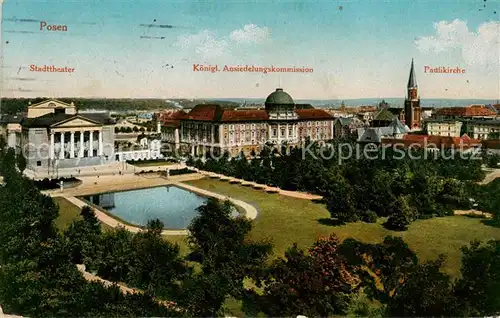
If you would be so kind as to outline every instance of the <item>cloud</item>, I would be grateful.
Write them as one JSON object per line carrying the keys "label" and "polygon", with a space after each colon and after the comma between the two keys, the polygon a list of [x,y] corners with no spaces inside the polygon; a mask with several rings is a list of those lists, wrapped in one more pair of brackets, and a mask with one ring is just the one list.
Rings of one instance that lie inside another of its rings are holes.
{"label": "cloud", "polygon": [[261,43],[270,38],[270,30],[266,27],[260,27],[254,24],[249,24],[240,29],[234,30],[227,36],[218,37],[215,33],[209,30],[204,30],[196,34],[182,35],[178,37],[174,45],[184,49],[191,50],[200,55],[205,59],[215,58],[231,52],[231,45],[235,43],[239,44],[241,43],[250,44]]}
{"label": "cloud", "polygon": [[231,32],[230,36],[231,40],[232,40],[238,43],[260,43],[268,39],[269,39],[271,33],[269,28],[265,27],[260,27],[254,24],[247,24],[242,29],[238,29]]}
{"label": "cloud", "polygon": [[424,53],[438,53],[445,52],[449,50],[457,49],[461,51],[464,61],[469,65],[498,65],[500,61],[498,48],[500,44],[498,35],[500,32],[500,23],[495,21],[487,22],[479,26],[477,32],[470,31],[466,21],[456,19],[452,22],[444,21],[434,23],[434,28],[436,31],[436,36],[428,36],[419,38],[415,42],[418,50]]}
{"label": "cloud", "polygon": [[216,35],[212,32],[208,30],[204,30],[197,34],[187,35],[183,35],[179,36],[175,45],[187,49],[191,49],[205,58],[211,58],[218,57],[222,55],[228,51],[228,41],[224,39],[218,39]]}

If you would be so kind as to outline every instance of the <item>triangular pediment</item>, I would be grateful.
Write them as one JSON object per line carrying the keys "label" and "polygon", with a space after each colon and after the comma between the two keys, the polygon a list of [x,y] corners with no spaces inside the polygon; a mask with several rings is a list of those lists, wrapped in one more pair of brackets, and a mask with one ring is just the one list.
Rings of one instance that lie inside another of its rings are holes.
{"label": "triangular pediment", "polygon": [[76,106],[54,99],[49,99],[29,106],[30,109],[39,109],[44,108],[42,109],[53,108],[67,108],[74,107]]}
{"label": "triangular pediment", "polygon": [[101,124],[90,119],[80,116],[75,116],[68,119],[63,120],[52,125],[51,127],[56,128],[60,128],[79,127],[97,127],[102,126]]}

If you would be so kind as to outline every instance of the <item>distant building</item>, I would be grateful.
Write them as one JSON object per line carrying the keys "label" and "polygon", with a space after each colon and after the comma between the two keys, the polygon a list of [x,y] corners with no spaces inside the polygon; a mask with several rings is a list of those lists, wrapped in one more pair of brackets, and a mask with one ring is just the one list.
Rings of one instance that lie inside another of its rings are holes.
{"label": "distant building", "polygon": [[401,138],[411,130],[405,125],[401,123],[398,118],[393,118],[391,122],[387,126],[381,127],[374,127],[358,128],[358,143],[373,143],[377,144],[381,143],[383,138]]}
{"label": "distant building", "polygon": [[412,130],[417,130],[421,128],[421,117],[420,98],[418,94],[418,87],[415,74],[413,58],[411,64],[410,74],[407,86],[407,96],[406,96],[404,109],[405,115],[405,124]]}
{"label": "distant building", "polygon": [[115,160],[119,162],[128,161],[154,160],[163,159],[164,157],[161,151],[162,144],[160,136],[146,136],[138,141],[139,145],[134,147],[129,150],[120,150],[115,153]]}
{"label": "distant building", "polygon": [[259,152],[264,144],[285,145],[293,146],[308,138],[313,141],[322,140],[328,140],[333,138],[333,123],[335,118],[325,110],[317,109],[307,104],[295,104],[291,96],[279,88],[268,96],[265,102],[265,109],[239,110],[224,108],[217,104],[207,104],[197,105],[187,113],[180,111],[163,116],[159,114],[158,118],[162,123],[162,135],[164,142],[174,145],[175,149],[186,149],[193,155],[202,155],[204,151],[211,149],[218,152],[229,152],[233,155],[237,155],[241,150],[248,155],[252,151]]}
{"label": "distant building", "polygon": [[500,133],[500,119],[495,120],[470,120],[465,123],[466,127],[467,134],[472,137],[478,139],[489,139],[489,135],[492,133]]}
{"label": "distant building", "polygon": [[460,137],[462,134],[462,128],[463,124],[461,121],[453,120],[428,119],[424,123],[426,130],[428,135],[439,136]]}
{"label": "distant building", "polygon": [[492,119],[496,118],[498,114],[493,110],[485,105],[471,105],[464,107],[449,107],[441,108],[437,109],[433,115],[433,118],[440,119],[455,119],[459,120],[474,119]]}
{"label": "distant building", "polygon": [[479,148],[481,145],[479,140],[473,139],[466,135],[459,137],[437,136],[425,135],[411,134],[407,134],[400,138],[382,138],[382,145],[387,147],[391,146],[403,148],[415,148],[438,149],[453,149],[459,151],[467,151],[473,148]]}

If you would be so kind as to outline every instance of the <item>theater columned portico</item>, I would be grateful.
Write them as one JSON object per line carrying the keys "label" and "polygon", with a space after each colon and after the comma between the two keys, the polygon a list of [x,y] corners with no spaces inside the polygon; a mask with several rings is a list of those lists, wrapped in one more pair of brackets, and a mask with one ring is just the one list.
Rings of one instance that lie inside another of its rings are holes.
{"label": "theater columned portico", "polygon": [[49,159],[62,159],[81,158],[98,157],[103,155],[103,134],[102,127],[81,127],[77,128],[54,128],[50,129]]}

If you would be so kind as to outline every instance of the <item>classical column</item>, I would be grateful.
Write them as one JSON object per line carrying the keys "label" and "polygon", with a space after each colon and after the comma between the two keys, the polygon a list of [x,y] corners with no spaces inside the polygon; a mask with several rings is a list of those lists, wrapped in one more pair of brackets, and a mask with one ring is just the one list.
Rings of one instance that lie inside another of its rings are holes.
{"label": "classical column", "polygon": [[174,133],[174,137],[175,149],[179,149],[180,145],[179,144],[180,141],[179,136],[179,129],[177,128],[175,128]]}
{"label": "classical column", "polygon": [[281,141],[281,128],[279,123],[278,122],[277,129],[277,133],[278,143],[282,142]]}
{"label": "classical column", "polygon": [[210,143],[213,144],[215,139],[214,137],[215,133],[214,135],[215,128],[214,130],[214,124],[211,124],[211,130]]}
{"label": "classical column", "polygon": [[224,138],[223,125],[221,125],[223,124],[219,125],[219,139],[220,147],[222,147],[224,143]]}
{"label": "classical column", "polygon": [[272,134],[272,130],[271,125],[268,124],[268,135],[266,139],[269,140],[271,139]]}
{"label": "classical column", "polygon": [[285,130],[286,128],[285,133],[285,137],[288,141],[289,135],[289,130],[288,132],[289,127],[287,123],[286,125],[286,126]]}
{"label": "classical column", "polygon": [[103,154],[103,141],[102,130],[99,130],[98,137],[98,156],[102,156]]}
{"label": "classical column", "polygon": [[89,144],[88,157],[93,157],[93,133],[94,131],[92,130],[88,133],[90,133]]}
{"label": "classical column", "polygon": [[50,159],[55,159],[55,148],[54,133],[52,130],[50,133]]}
{"label": "classical column", "polygon": [[79,157],[82,158],[84,157],[84,131],[80,131],[80,142]]}
{"label": "classical column", "polygon": [[75,157],[75,153],[74,136],[74,131],[71,131],[70,136],[70,158],[74,158]]}
{"label": "classical column", "polygon": [[62,159],[66,158],[65,157],[65,142],[64,138],[65,132],[60,132],[61,136],[60,149],[60,154],[59,158]]}

